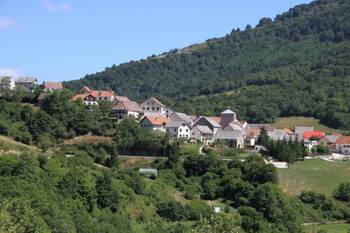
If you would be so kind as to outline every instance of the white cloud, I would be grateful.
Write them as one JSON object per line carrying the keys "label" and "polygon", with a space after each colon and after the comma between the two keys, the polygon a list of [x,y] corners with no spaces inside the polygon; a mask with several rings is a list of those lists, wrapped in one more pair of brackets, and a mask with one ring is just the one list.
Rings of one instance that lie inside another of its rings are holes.
{"label": "white cloud", "polygon": [[21,69],[8,67],[3,67],[1,68],[0,69],[0,76],[5,76],[18,77],[23,75],[23,71]]}
{"label": "white cloud", "polygon": [[59,12],[57,11],[68,12],[73,11],[73,7],[68,3],[57,4],[53,3],[49,0],[41,0],[41,3],[46,10],[50,12]]}
{"label": "white cloud", "polygon": [[0,30],[3,29],[5,29],[13,27],[17,25],[18,23],[14,18],[8,17],[0,17]]}

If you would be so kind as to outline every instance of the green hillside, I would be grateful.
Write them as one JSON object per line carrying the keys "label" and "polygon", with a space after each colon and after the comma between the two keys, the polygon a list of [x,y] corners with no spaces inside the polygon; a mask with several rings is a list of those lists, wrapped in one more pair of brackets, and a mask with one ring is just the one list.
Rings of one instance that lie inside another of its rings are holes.
{"label": "green hillside", "polygon": [[336,128],[350,128],[349,94],[350,82],[350,2],[345,0],[321,0],[298,6],[278,16],[274,20],[264,17],[254,29],[248,25],[245,30],[236,29],[223,38],[214,39],[180,50],[176,49],[158,56],[154,56],[138,61],[132,61],[118,66],[113,65],[100,72],[86,76],[82,79],[65,83],[65,85],[73,90],[85,85],[101,89],[113,89],[118,93],[140,101],[150,96],[155,96],[176,109],[196,114],[214,114],[229,106],[233,108],[247,120],[257,122],[267,121],[272,122],[279,116],[313,116],[323,123]]}

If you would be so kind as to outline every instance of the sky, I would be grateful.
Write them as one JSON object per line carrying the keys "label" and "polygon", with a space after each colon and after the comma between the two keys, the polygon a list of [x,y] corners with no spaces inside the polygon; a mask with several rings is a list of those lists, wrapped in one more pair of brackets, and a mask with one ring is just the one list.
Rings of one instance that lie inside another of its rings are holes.
{"label": "sky", "polygon": [[247,24],[255,26],[262,17],[274,17],[296,5],[310,2],[310,0],[167,0],[22,0],[0,0],[0,75],[23,76],[35,76],[41,81],[64,81],[82,78],[87,74],[99,72],[112,65],[140,59],[176,48],[182,48],[192,44],[202,42],[211,38],[224,36],[237,27],[244,29]]}

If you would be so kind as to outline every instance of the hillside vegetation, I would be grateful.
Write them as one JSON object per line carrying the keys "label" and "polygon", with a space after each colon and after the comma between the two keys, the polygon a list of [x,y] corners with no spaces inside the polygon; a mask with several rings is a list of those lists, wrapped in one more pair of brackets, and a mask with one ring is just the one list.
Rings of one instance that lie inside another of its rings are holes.
{"label": "hillside vegetation", "polygon": [[350,2],[346,0],[320,0],[298,6],[285,13],[276,16],[275,20],[263,17],[255,29],[248,25],[245,30],[236,29],[223,38],[209,40],[204,43],[189,47],[183,50],[173,50],[160,56],[109,67],[103,71],[86,76],[82,79],[65,83],[65,85],[74,90],[84,84],[99,89],[112,89],[119,93],[140,101],[150,96],[156,96],[178,110],[199,114],[215,114],[227,107],[235,109],[241,117],[254,122],[273,122],[278,116],[312,116],[335,128],[350,128],[350,122],[350,49]]}

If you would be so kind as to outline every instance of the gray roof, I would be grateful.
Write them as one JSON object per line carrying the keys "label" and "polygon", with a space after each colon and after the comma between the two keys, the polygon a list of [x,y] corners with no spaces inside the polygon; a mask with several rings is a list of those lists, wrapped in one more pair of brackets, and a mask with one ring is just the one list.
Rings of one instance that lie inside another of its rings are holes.
{"label": "gray roof", "polygon": [[339,137],[338,135],[326,135],[325,138],[331,143],[336,143],[336,142]]}
{"label": "gray roof", "polygon": [[225,130],[242,130],[242,126],[239,125],[239,122],[232,122],[223,129]]}
{"label": "gray roof", "polygon": [[241,131],[235,130],[231,131],[219,130],[216,135],[216,139],[219,140],[236,140],[242,137],[243,137],[243,133]]}
{"label": "gray roof", "polygon": [[212,119],[208,117],[204,117],[209,123],[213,125],[213,127],[217,128],[221,128],[221,125],[217,123],[217,122]]}
{"label": "gray roof", "polygon": [[248,124],[247,127],[249,129],[253,128],[260,129],[264,128],[265,130],[269,131],[273,131],[273,126],[270,124]]}
{"label": "gray roof", "polygon": [[222,114],[236,114],[236,113],[229,109],[226,110],[221,113]]}
{"label": "gray roof", "polygon": [[310,126],[295,126],[295,133],[301,135],[305,133],[303,132],[310,131],[314,131],[314,127]]}
{"label": "gray roof", "polygon": [[213,132],[208,126],[196,125],[198,126],[194,126],[202,133],[209,134],[213,134]]}
{"label": "gray roof", "polygon": [[171,122],[167,123],[165,127],[168,128],[177,128],[185,124],[185,125],[189,125],[185,122],[183,121],[169,121]]}
{"label": "gray roof", "polygon": [[181,120],[188,123],[192,121],[191,120],[189,116],[187,114],[179,112],[174,112],[170,117],[170,118],[174,115],[178,116]]}
{"label": "gray roof", "polygon": [[33,77],[19,77],[21,78],[17,78],[15,82],[20,83],[36,83],[37,81],[37,79]]}
{"label": "gray roof", "polygon": [[284,140],[286,138],[287,134],[282,130],[276,130],[272,131],[269,131],[267,132],[269,137],[271,138],[269,139],[276,141],[280,140]]}
{"label": "gray roof", "polygon": [[208,123],[209,122],[214,128],[221,128],[221,125],[219,124],[215,121],[209,117],[201,116],[199,116],[194,122],[193,124],[195,125],[202,119],[206,119]]}

